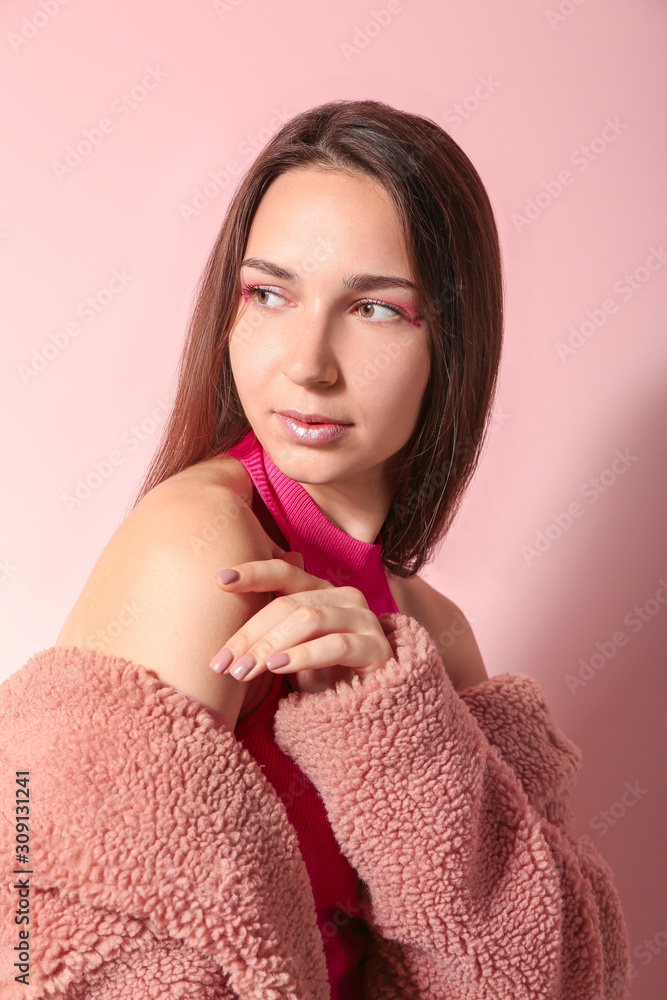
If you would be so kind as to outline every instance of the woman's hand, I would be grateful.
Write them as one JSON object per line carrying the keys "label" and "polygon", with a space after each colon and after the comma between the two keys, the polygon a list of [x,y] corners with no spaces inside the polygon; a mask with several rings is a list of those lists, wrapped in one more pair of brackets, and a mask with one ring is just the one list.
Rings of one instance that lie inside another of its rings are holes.
{"label": "woman's hand", "polygon": [[[272,672],[294,674],[292,686],[301,691],[317,691],[332,687],[341,679],[350,680],[354,674],[362,677],[371,674],[394,655],[377,616],[370,610],[363,594],[355,587],[335,587],[327,581],[306,573],[300,553],[288,552],[278,558],[241,563],[233,568],[239,575],[239,579],[224,584],[217,574],[215,580],[225,592],[271,592],[279,595],[248,620],[228,641],[225,647],[212,658],[210,666],[219,673],[228,673],[240,680],[251,681],[267,668]],[[230,575],[228,569],[219,575]]]}

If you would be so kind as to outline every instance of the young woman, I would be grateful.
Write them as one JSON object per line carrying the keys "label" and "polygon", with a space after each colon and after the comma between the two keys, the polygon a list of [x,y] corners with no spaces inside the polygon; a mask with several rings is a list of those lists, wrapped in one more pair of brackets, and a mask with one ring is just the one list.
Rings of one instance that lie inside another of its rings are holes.
{"label": "young woman", "polygon": [[[33,920],[23,938],[11,920],[17,889],[3,892],[3,996],[118,997],[276,998],[619,998],[626,996],[629,942],[608,864],[589,844],[571,837],[566,795],[580,764],[580,753],[558,728],[536,683],[524,675],[487,676],[473,633],[460,608],[417,576],[450,526],[478,460],[496,385],[502,338],[502,274],[497,232],[489,200],[474,166],[451,138],[430,120],[372,101],[336,101],[296,116],[265,148],[237,188],[204,273],[180,369],[176,400],[161,443],[130,513],[106,547],[56,641],[1,685],[0,706],[7,720],[1,750],[5,771],[30,772],[34,805],[32,854],[18,842],[4,843],[13,878],[29,871]],[[29,993],[21,964],[30,966]]]}

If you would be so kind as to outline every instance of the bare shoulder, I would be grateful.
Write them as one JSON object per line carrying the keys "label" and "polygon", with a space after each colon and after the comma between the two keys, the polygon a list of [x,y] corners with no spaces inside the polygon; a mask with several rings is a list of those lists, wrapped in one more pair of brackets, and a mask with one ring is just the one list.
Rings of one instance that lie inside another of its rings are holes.
{"label": "bare shoulder", "polygon": [[388,579],[392,593],[401,612],[416,619],[429,633],[439,653],[454,687],[457,691],[476,685],[488,679],[482,656],[471,626],[460,608],[450,599],[417,575],[409,578],[395,576],[388,572]]}
{"label": "bare shoulder", "polygon": [[246,504],[250,504],[252,496],[252,480],[244,465],[232,455],[221,454],[202,461],[175,474],[152,489],[137,506],[149,499],[153,502],[158,497],[174,497],[196,493],[199,488],[211,486],[231,491],[242,499]]}
{"label": "bare shoulder", "polygon": [[242,625],[268,602],[267,593],[226,594],[215,585],[214,574],[223,568],[240,562],[273,557],[273,545],[249,506],[250,493],[244,467],[230,456],[200,463],[162,482],[138,503],[119,526],[103,550],[54,645],[70,645],[118,656],[152,669],[161,680],[231,717],[239,713],[245,692],[243,685],[232,678],[231,685],[208,668],[208,661]]}
{"label": "bare shoulder", "polygon": [[[249,507],[250,493],[249,477],[243,465],[231,456],[223,456],[188,468],[164,481],[147,493],[130,512],[116,530],[100,555],[78,601],[59,635],[57,645],[84,638],[77,626],[84,615],[88,616],[92,605],[106,604],[105,595],[115,592],[119,581],[129,575],[142,580],[148,571],[158,568],[160,553],[164,559],[178,552],[193,563],[220,548],[224,541],[232,541],[237,535],[231,528],[235,524],[246,529],[245,534],[255,532],[259,544],[264,533]],[[154,556],[149,567],[145,560],[150,550]]]}

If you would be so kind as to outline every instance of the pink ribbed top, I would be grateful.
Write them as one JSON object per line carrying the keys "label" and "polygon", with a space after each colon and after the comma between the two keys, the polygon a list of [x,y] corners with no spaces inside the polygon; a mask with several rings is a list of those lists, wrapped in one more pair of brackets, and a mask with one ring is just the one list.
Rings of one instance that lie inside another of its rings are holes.
{"label": "pink ribbed top", "polygon": [[[234,732],[237,738],[251,754],[281,798],[297,835],[311,883],[328,969],[332,1000],[362,1000],[360,964],[364,955],[367,933],[364,923],[355,916],[359,905],[358,875],[340,851],[328,820],[322,799],[313,784],[292,759],[283,753],[273,739],[273,721],[279,700],[290,693],[289,674],[276,675],[268,695],[255,710],[237,722]],[[381,536],[372,544],[357,540],[330,522],[302,485],[284,475],[275,465],[252,430],[227,452],[243,463],[254,484],[253,510],[264,525],[271,528],[266,519],[268,514],[288,548],[303,554],[305,571],[339,586],[352,585],[362,591],[371,610],[377,613],[399,610],[390,591],[381,557]]]}

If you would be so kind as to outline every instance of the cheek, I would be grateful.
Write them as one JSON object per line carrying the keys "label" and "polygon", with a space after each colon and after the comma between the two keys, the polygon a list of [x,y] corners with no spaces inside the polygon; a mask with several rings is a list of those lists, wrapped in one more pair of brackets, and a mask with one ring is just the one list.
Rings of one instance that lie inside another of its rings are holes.
{"label": "cheek", "polygon": [[411,413],[419,404],[428,381],[430,370],[430,360],[427,342],[421,338],[407,336],[389,342],[367,359],[363,367],[364,378],[362,385],[365,395],[371,405],[397,415]]}
{"label": "cheek", "polygon": [[246,385],[256,383],[271,374],[278,362],[277,344],[275,338],[262,337],[260,333],[252,329],[244,316],[231,332],[229,343],[229,356],[233,375],[239,389]]}

